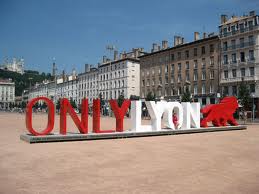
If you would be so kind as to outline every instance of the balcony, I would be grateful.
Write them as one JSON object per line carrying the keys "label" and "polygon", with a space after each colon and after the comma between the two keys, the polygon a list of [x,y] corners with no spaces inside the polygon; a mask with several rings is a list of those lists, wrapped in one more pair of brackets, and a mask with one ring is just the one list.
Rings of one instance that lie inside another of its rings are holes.
{"label": "balcony", "polygon": [[249,42],[245,42],[240,44],[231,45],[227,47],[222,47],[221,50],[222,51],[224,52],[232,50],[246,48],[251,46],[255,46],[256,44],[256,42],[254,41],[247,41]]}
{"label": "balcony", "polygon": [[243,78],[243,81],[254,81],[258,80],[258,77],[256,76],[244,76],[244,77],[240,77],[230,78],[222,78],[220,82],[220,84],[230,83],[241,82],[242,80],[242,78]]}
{"label": "balcony", "polygon": [[257,30],[259,29],[259,25],[254,25],[256,26],[251,26],[237,30],[236,30],[229,32],[223,32],[220,34],[220,38],[222,38],[236,35],[242,33],[248,32],[250,31]]}

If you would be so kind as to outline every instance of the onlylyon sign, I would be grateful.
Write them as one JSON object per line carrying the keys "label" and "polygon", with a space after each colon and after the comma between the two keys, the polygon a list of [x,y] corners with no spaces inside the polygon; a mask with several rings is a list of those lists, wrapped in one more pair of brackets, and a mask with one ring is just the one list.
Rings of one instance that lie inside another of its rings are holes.
{"label": "onlylyon sign", "polygon": [[[141,125],[142,101],[136,101],[124,100],[123,104],[119,107],[116,100],[110,100],[109,102],[116,119],[116,129],[106,130],[102,130],[100,127],[100,100],[98,99],[93,100],[92,133],[103,133],[124,132],[124,127],[123,125],[124,117],[130,106],[131,106],[131,131],[138,132],[161,131],[161,125],[162,115],[165,120],[165,128],[176,129],[172,120],[172,115],[173,111],[176,112],[178,119],[178,128],[183,129],[188,129],[193,128],[200,129],[200,127],[207,127],[207,122],[212,122],[214,126],[224,126],[228,123],[232,125],[238,125],[233,117],[233,114],[237,108],[237,99],[234,97],[225,97],[219,104],[213,105],[209,105],[200,110],[200,104],[187,102],[182,103],[161,101],[157,102],[151,101],[145,101],[151,120],[151,125]],[[26,110],[26,127],[31,134],[35,136],[45,136],[49,134],[53,131],[54,125],[55,110],[53,102],[49,99],[44,97],[33,98],[27,105]],[[82,99],[81,112],[81,119],[76,113],[67,99],[63,98],[60,102],[60,129],[59,133],[63,135],[67,135],[67,113],[69,114],[81,134],[88,134],[89,131],[88,126],[88,99]],[[39,131],[33,128],[32,119],[33,105],[39,101],[44,101],[48,107],[48,123],[46,129]],[[200,121],[200,113],[202,113],[204,118]]]}

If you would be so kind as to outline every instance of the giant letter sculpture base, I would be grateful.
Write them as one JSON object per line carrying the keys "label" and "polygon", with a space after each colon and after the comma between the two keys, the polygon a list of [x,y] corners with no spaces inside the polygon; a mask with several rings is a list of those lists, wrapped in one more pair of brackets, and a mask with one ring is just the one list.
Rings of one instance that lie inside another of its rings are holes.
{"label": "giant letter sculpture base", "polygon": [[21,134],[20,139],[29,143],[40,143],[55,142],[76,141],[96,140],[107,139],[127,138],[140,137],[154,136],[171,135],[187,134],[196,133],[212,132],[223,131],[241,130],[245,130],[247,126],[245,126],[239,125],[241,126],[236,126],[216,127],[200,128],[186,129],[178,130],[164,129],[160,131],[138,132],[132,131],[105,133],[98,134],[94,133],[83,134],[77,133],[67,133],[67,135],[56,134],[52,134],[45,136],[36,136],[28,134]]}

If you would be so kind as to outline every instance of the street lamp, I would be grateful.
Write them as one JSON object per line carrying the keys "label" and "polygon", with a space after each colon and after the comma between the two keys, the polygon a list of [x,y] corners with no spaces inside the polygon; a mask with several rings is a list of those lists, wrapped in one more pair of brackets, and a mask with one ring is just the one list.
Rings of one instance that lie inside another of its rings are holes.
{"label": "street lamp", "polygon": [[255,94],[253,93],[251,93],[252,101],[252,121],[254,122],[255,111],[254,102]]}

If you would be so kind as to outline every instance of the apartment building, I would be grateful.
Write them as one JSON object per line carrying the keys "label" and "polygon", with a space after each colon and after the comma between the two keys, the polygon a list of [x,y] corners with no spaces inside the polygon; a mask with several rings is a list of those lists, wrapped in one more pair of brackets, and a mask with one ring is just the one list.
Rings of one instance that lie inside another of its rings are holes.
{"label": "apartment building", "polygon": [[88,103],[91,104],[92,104],[93,100],[94,99],[99,97],[98,88],[98,69],[89,65],[90,64],[85,64],[85,72],[82,73],[78,75],[78,103],[81,104],[83,98],[88,98]]}
{"label": "apartment building", "polygon": [[131,52],[125,53],[127,52],[121,53],[120,57],[117,56],[117,51],[114,52],[114,57],[113,61],[105,59],[106,57],[103,58],[103,63],[98,65],[99,75],[99,92],[105,100],[116,99],[122,94],[125,98],[129,98],[133,95],[138,97],[140,93],[139,85],[140,81],[140,66],[138,57],[144,54],[143,49],[139,48],[134,48]]}
{"label": "apartment building", "polygon": [[219,27],[220,38],[221,72],[221,77],[220,84],[222,91],[224,95],[238,95],[238,90],[239,86],[242,81],[247,85],[250,91],[252,97],[255,98],[255,104],[259,105],[258,96],[259,98],[259,70],[258,66],[259,62],[259,20],[258,15],[256,15],[254,11],[250,11],[249,15],[239,16],[232,16],[229,20],[227,15],[221,15],[221,23]]}
{"label": "apartment building", "polygon": [[10,80],[0,80],[0,109],[8,109],[10,105],[10,103],[14,103],[15,101],[15,83]]}
{"label": "apartment building", "polygon": [[144,55],[140,57],[140,94],[142,98],[145,98],[149,92],[155,94],[157,98],[163,98],[167,100],[180,100],[182,94],[188,89],[192,95],[193,100],[199,102],[204,105],[216,102],[219,85],[219,79],[218,75],[219,71],[218,58],[219,38],[212,33],[207,36],[205,32],[200,40],[199,32],[194,32],[194,41],[187,43],[184,42],[184,38],[179,36],[174,36],[174,45],[171,47],[168,46],[168,41],[162,41],[162,47],[154,42],[151,53]]}

